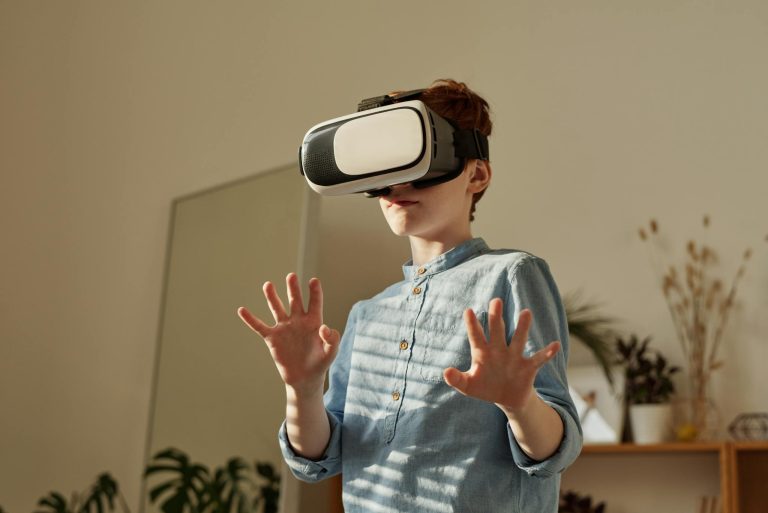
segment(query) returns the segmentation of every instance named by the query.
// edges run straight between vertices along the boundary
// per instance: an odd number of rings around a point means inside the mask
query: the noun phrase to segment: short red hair
[[[461,129],[476,129],[486,136],[490,136],[493,126],[490,116],[490,109],[487,101],[468,87],[465,83],[449,79],[441,79],[433,82],[422,94],[418,99],[425,103],[429,108]],[[474,194],[470,214],[470,221],[474,220],[475,205],[481,198],[486,190]]]

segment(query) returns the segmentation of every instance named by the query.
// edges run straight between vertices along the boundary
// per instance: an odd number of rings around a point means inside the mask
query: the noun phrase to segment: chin
[[[409,225],[408,223],[400,222],[397,220],[391,222],[387,219],[390,230],[396,235],[402,237],[414,235],[414,227]]]
[[[392,232],[396,235],[401,237],[410,235],[409,231],[404,228],[405,227],[392,225],[390,224],[389,226]]]

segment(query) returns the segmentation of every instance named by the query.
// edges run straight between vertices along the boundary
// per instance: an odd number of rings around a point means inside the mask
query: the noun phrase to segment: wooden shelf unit
[[[638,444],[593,444],[584,446],[580,457],[587,457],[592,454],[610,455],[696,453],[709,453],[718,454],[720,490],[722,513],[768,513],[768,441],[722,441],[718,442],[667,443],[642,445]]]

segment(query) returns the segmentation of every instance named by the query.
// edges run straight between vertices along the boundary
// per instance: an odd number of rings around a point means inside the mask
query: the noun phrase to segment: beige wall
[[[492,145],[495,182],[479,207],[475,230],[493,245],[526,248],[548,259],[563,291],[581,288],[641,334],[650,334],[675,359],[680,355],[644,249],[635,236],[637,226],[653,215],[680,241],[692,235],[703,212],[713,216],[711,240],[728,264],[768,232],[768,148],[768,69],[764,64],[768,38],[768,4],[759,1],[545,2],[489,2],[481,12],[466,2],[197,2],[109,3],[93,1],[52,2],[0,0],[0,234],[0,504],[10,513],[29,510],[43,492],[81,488],[103,469],[117,475],[134,510],[138,502],[170,202],[174,197],[293,161],[303,131],[317,121],[351,111],[359,99],[398,88],[420,87],[443,75],[463,79],[490,99],[497,123]],[[768,410],[763,364],[768,358],[768,255],[762,243],[741,292],[743,306],[727,336],[726,365],[716,386],[725,422],[742,410]],[[333,226],[356,219],[364,241],[376,207],[354,201],[324,204],[323,221]],[[356,282],[334,284],[353,298]]]

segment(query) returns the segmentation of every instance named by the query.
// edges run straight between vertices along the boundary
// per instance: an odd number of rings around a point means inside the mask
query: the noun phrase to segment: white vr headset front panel
[[[413,100],[367,110],[329,120],[314,126],[305,135],[300,152],[301,170],[313,190],[324,195],[338,195],[370,191],[422,179],[429,174],[449,172],[461,165],[461,160],[454,158],[453,139],[453,127],[442,118],[430,112],[427,106],[419,100]]]
[[[400,167],[416,163],[424,158],[424,149],[430,145],[425,139],[425,128],[420,112],[410,107],[400,107],[388,111],[353,119],[341,125],[336,131],[333,143],[336,166],[346,175],[362,175]]]

